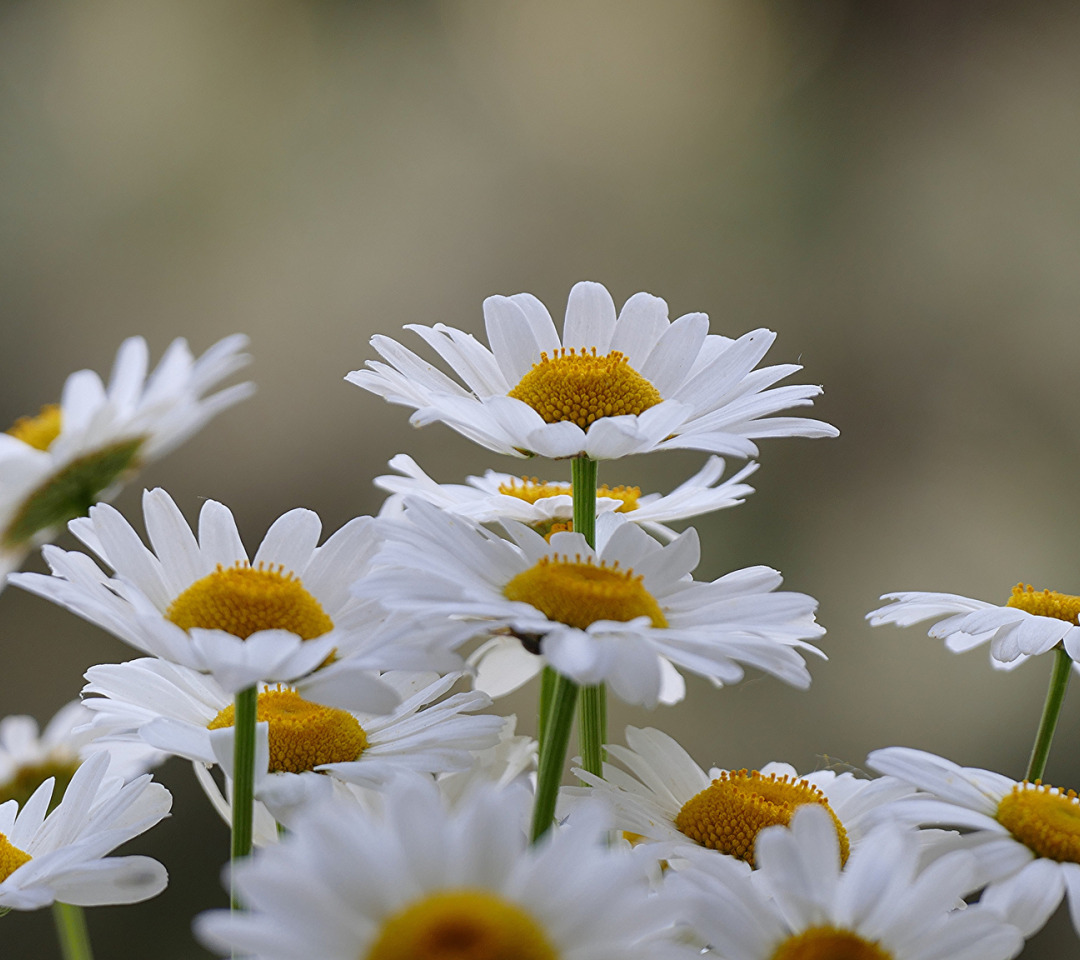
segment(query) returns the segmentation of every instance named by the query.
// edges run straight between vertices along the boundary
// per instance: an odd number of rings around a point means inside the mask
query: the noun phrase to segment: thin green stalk
[[[234,864],[249,855],[252,849],[255,739],[257,704],[257,691],[254,685],[236,693],[234,704],[234,754],[232,814],[231,859]],[[236,911],[239,907],[234,887],[232,894],[232,909]]]
[[[536,795],[533,815],[531,836],[534,843],[551,827],[554,817],[558,790],[561,783],[567,750],[579,688],[573,681],[561,675],[556,674],[544,737],[541,742]]]
[[[53,905],[53,916],[64,960],[94,960],[84,913],[81,907],[57,901]]]
[[[1034,781],[1043,777],[1052,741],[1063,703],[1072,667],[1072,659],[1064,649],[1060,646],[1055,649],[1055,659],[1047,694],[1038,730],[1025,777],[1029,781]]]
[[[557,679],[557,673],[549,666],[544,666],[541,675],[538,709],[538,730],[537,737],[538,743],[543,743],[553,696]]]
[[[603,684],[582,687],[578,734],[583,768],[597,776],[602,776],[602,768],[606,738],[606,691]],[[584,536],[589,545],[595,547],[597,484],[597,462],[587,457],[582,456],[572,459],[573,529]]]

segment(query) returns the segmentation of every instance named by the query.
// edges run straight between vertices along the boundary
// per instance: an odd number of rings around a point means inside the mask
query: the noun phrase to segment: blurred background
[[[490,454],[439,425],[412,431],[406,413],[342,381],[371,357],[370,335],[438,320],[482,334],[481,301],[489,294],[536,293],[560,322],[569,287],[581,278],[605,282],[619,304],[640,289],[667,298],[674,316],[699,309],[727,336],[765,325],[780,334],[768,361],[804,363],[795,380],[826,385],[815,414],[841,427],[838,441],[766,440],[748,504],[699,521],[705,549],[699,580],[758,562],[783,570],[787,586],[818,597],[829,661],[815,663],[808,693],[762,678],[719,692],[691,679],[685,703],[653,712],[616,707],[610,729],[654,724],[676,736],[702,765],[758,766],[770,760],[859,770],[869,749],[903,743],[1021,777],[1051,668],[1046,657],[1008,675],[991,670],[985,651],[954,657],[919,629],[869,628],[863,618],[886,590],[940,590],[1003,603],[1017,581],[1080,593],[1076,500],[1080,401],[1080,189],[1080,8],[1070,3],[817,2],[738,0],[358,3],[274,0],[27,0],[0,5],[0,425],[56,399],[66,374],[84,366],[106,373],[123,336],[145,334],[156,358],[174,336],[186,336],[197,353],[234,330],[250,334],[258,394],[147,471],[117,504],[136,518],[141,486],[164,485],[191,518],[205,497],[229,503],[250,546],[286,508],[315,508],[329,531],[382,502],[371,482],[394,453],[408,452],[442,482],[492,468],[533,474],[545,468]],[[217,878],[227,838],[180,761],[161,774],[177,796],[174,816],[135,845],[165,861],[173,881],[164,895],[139,907],[89,911],[100,958],[207,958],[188,933],[193,913],[226,902]],[[31,713],[43,721],[78,692],[87,666],[131,657],[129,648],[44,601],[11,589],[0,594],[0,713]],[[602,464],[600,481],[666,491],[698,469],[705,456],[687,453]],[[3,919],[5,956],[52,958],[57,952],[48,910]],[[1080,688],[1070,692],[1046,778],[1080,788]],[[1077,943],[1061,912],[1024,955],[1062,956]],[[533,690],[499,704],[532,732]],[[554,463],[547,479],[569,478],[568,465]]]

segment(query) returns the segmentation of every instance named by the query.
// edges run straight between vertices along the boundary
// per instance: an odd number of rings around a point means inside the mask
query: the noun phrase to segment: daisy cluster
[[[251,391],[247,383],[210,392],[245,362],[242,337],[227,337],[196,360],[178,339],[148,376],[147,347],[138,337],[122,344],[108,386],[88,370],[70,376],[59,401],[0,435],[0,561],[10,583],[64,607],[129,644],[131,660],[89,668],[81,702],[65,707],[42,733],[28,716],[0,721],[0,909],[55,908],[66,959],[90,956],[77,908],[146,899],[165,887],[165,868],[147,857],[107,855],[168,815],[170,796],[147,772],[168,756],[188,761],[211,806],[232,826],[231,907],[196,917],[195,934],[212,951],[266,960],[614,960],[714,956],[723,960],[1008,960],[1066,898],[1080,932],[1080,798],[1040,782],[1038,765],[1020,782],[904,747],[876,750],[867,761],[876,778],[774,762],[757,769],[705,768],[660,728],[627,727],[622,744],[606,737],[606,695],[645,709],[685,699],[687,673],[724,688],[755,674],[805,690],[822,635],[815,598],[782,588],[781,573],[762,564],[699,580],[700,535],[684,521],[745,502],[756,461],[730,471],[725,458],[757,457],[760,438],[836,436],[834,426],[789,412],[811,405],[820,387],[785,384],[798,365],[761,365],[776,336],[763,328],[733,338],[711,332],[704,313],[670,319],[665,301],[639,292],[619,309],[601,284],[576,284],[560,329],[535,296],[490,297],[483,306],[488,345],[445,324],[409,326],[442,368],[386,335],[371,341],[379,357],[345,379],[413,412],[414,425],[441,422],[492,453],[534,460],[538,476],[488,472],[443,485],[404,452],[374,482],[389,495],[377,517],[357,517],[326,536],[314,511],[288,509],[251,549],[226,505],[206,499],[194,525],[164,489],[143,493],[140,532],[106,500],[139,469]],[[1002,667],[1054,650],[1059,695],[1080,650],[1080,599],[1019,587],[1004,607],[944,594],[891,594],[873,623],[937,620],[931,632],[957,651],[985,643]],[[618,482],[622,457],[681,448],[708,455],[698,472],[657,493]],[[537,689],[539,725],[535,740],[497,712],[495,699],[530,683]],[[16,572],[36,544],[51,572]],[[580,724],[581,759],[567,761],[573,722]],[[1044,763],[1054,725],[1046,720],[1035,755]],[[50,543],[66,528],[80,545],[69,550]],[[561,785],[569,765],[579,785]]]

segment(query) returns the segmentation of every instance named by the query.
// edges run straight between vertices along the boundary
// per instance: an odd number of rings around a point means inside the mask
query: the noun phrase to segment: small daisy
[[[384,795],[383,816],[357,817],[352,803],[325,803],[301,818],[289,836],[233,869],[235,886],[247,912],[211,912],[196,919],[196,933],[213,949],[262,960],[397,960],[401,958],[486,958],[490,960],[664,960],[697,955],[670,938],[671,924],[656,898],[649,898],[647,878],[633,856],[604,847],[602,819],[594,815],[577,818],[541,845],[529,847],[523,827],[532,795],[526,789],[481,790],[467,804],[446,810],[433,783],[394,782]]]
[[[489,470],[483,477],[469,476],[466,485],[436,483],[408,455],[398,454],[388,464],[403,476],[386,475],[375,478],[375,484],[391,493],[379,514],[384,517],[397,517],[403,512],[405,496],[416,496],[445,510],[482,523],[492,523],[507,518],[529,525],[543,534],[572,529],[573,505],[570,485],[548,482],[535,478],[519,478]],[[742,503],[754,489],[742,481],[758,469],[758,463],[751,463],[722,483],[718,483],[724,471],[724,460],[711,456],[705,466],[696,474],[667,495],[653,494],[642,495],[639,487],[601,486],[597,492],[597,513],[618,512],[663,540],[670,541],[678,534],[665,523],[698,516]]]
[[[914,793],[914,789],[892,778],[856,779],[852,774],[823,770],[800,776],[788,763],[769,763],[759,770],[703,770],[673,738],[655,728],[626,728],[627,747],[607,745],[607,754],[627,769],[604,763],[604,780],[578,768],[573,773],[592,788],[566,791],[577,798],[601,796],[613,809],[616,827],[636,840],[681,845],[694,843],[754,864],[754,841],[760,831],[775,824],[786,825],[800,805],[817,804],[829,813],[840,840],[842,857],[846,860],[849,849],[855,849],[867,831],[871,813],[886,804]]]
[[[52,779],[44,781],[22,808],[13,800],[0,805],[0,909],[36,910],[57,901],[82,906],[139,902],[160,893],[168,883],[165,870],[159,862],[145,856],[105,857],[115,848],[149,829],[169,813],[171,794],[146,774],[126,784],[119,778],[106,778],[108,758],[101,753],[85,761],[75,772],[60,803],[48,814],[54,786]]]
[[[546,539],[524,525],[508,521],[504,525],[516,543],[505,541],[481,526],[446,513],[420,500],[409,500],[404,521],[379,521],[386,540],[370,570],[352,589],[360,598],[377,598],[388,608],[423,620],[445,618],[483,623],[488,632],[509,631],[560,673],[580,684],[609,683],[615,694],[630,703],[652,706],[658,702],[664,659],[723,685],[740,681],[747,663],[798,687],[806,688],[811,680],[799,649],[821,653],[804,640],[825,633],[814,620],[815,600],[807,595],[775,591],[783,578],[765,566],[741,570],[711,583],[695,583],[690,576],[700,557],[697,533],[691,528],[665,546],[616,514],[602,514],[597,521],[597,551],[578,532],[559,532]]]
[[[94,740],[96,732],[88,728],[94,714],[76,700],[63,706],[41,732],[35,719],[24,715],[11,715],[0,720],[0,804],[14,798],[22,807],[45,779],[53,778],[57,791],[52,804],[58,803],[71,778],[82,761],[99,752],[107,753],[110,761],[109,774],[127,781],[143,773],[163,759],[161,754],[144,744],[103,744]]]
[[[29,573],[10,575],[11,582],[62,605],[146,653],[212,674],[231,694],[261,680],[288,682],[309,673],[334,656],[332,671],[357,671],[375,697],[383,686],[362,676],[374,668],[429,668],[420,639],[433,641],[457,625],[437,625],[414,643],[391,644],[401,633],[373,604],[361,604],[349,596],[349,585],[365,569],[375,545],[368,517],[353,519],[318,547],[322,526],[316,513],[296,508],[274,521],[251,560],[242,543],[232,513],[222,504],[208,499],[200,511],[197,539],[173,501],[162,489],[143,494],[144,519],[152,551],[117,510],[102,503],[91,509],[89,517],[72,521],[70,530],[116,574],[110,578],[85,554],[44,547],[53,576]]]
[[[70,375],[64,385],[60,405],[48,405],[36,416],[22,418],[0,437],[0,590],[4,574],[19,567],[31,547],[54,537],[71,518],[85,515],[94,502],[110,498],[137,468],[169,452],[196,432],[217,413],[253,393],[253,385],[246,382],[204,397],[207,392],[251,359],[242,352],[247,338],[238,335],[224,338],[196,360],[183,339],[171,343],[156,369],[147,378],[148,348],[141,336],[128,339],[120,346],[107,388],[95,372],[86,369]]]
[[[930,637],[944,639],[948,650],[963,652],[989,642],[991,664],[1001,669],[1013,669],[1030,657],[1045,653],[1062,643],[1072,660],[1080,660],[1080,597],[1047,590],[1036,591],[1031,585],[1017,584],[1005,605],[999,605],[951,594],[916,592],[885,594],[880,599],[896,601],[866,615],[873,626],[889,623],[905,626],[932,619],[936,621],[928,632]]]
[[[392,339],[378,335],[370,342],[386,362],[368,361],[369,369],[351,372],[345,379],[393,402],[417,409],[411,420],[417,426],[439,421],[495,452],[518,456],[614,458],[661,449],[688,448],[744,457],[758,454],[752,439],[770,436],[832,437],[838,430],[818,420],[771,416],[787,408],[810,405],[820,386],[771,386],[802,368],[789,363],[755,370],[776,337],[770,330],[758,329],[735,340],[708,333],[708,316],[696,312],[669,322],[666,302],[643,292],[628,299],[618,316],[610,294],[600,283],[581,282],[571,290],[562,338],[543,304],[530,294],[488,297],[483,306],[490,350],[465,332],[445,325],[408,325],[459,375],[464,387]]]
[[[408,770],[429,775],[466,770],[473,764],[474,752],[496,746],[504,723],[502,717],[471,714],[490,708],[491,700],[480,692],[458,693],[444,698],[461,674],[445,676],[390,673],[382,678],[402,701],[388,715],[371,715],[355,708],[367,698],[340,684],[314,702],[304,687],[263,686],[258,695],[256,795],[281,820],[288,819],[290,810],[331,789],[331,779],[368,787],[381,784],[398,771]],[[125,663],[90,667],[83,693],[100,695],[83,701],[96,715],[95,726],[111,735],[138,734],[145,742],[167,753],[232,771],[233,699],[212,677],[165,661],[148,658]],[[309,685],[319,684],[318,673]]]
[[[928,793],[890,807],[896,818],[913,824],[957,827],[968,831],[964,841],[981,862],[983,880],[989,880],[980,902],[997,909],[1028,936],[1040,929],[1066,896],[1075,930],[1080,934],[1080,800],[1075,793],[1040,783],[1018,782],[994,772],[976,768],[965,768],[933,754],[909,748],[893,747],[870,753],[868,766],[903,780]]]
[[[796,810],[789,828],[777,826],[763,830],[757,841],[758,870],[750,883],[740,864],[726,858],[705,856],[703,851],[690,851],[691,866],[669,876],[666,894],[677,898],[694,917],[693,926],[711,948],[708,955],[733,960],[987,960],[1008,960],[1020,952],[1024,943],[1020,932],[992,910],[978,905],[954,911],[975,869],[971,856],[960,851],[947,854],[920,873],[920,844],[915,831],[884,824],[871,831],[841,869],[841,850],[832,820],[820,806],[808,805]]]

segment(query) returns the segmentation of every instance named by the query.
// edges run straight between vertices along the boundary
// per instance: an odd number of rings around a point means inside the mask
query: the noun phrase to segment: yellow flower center
[[[29,764],[18,767],[11,778],[0,785],[0,804],[13,799],[22,807],[41,784],[51,777],[55,779],[50,810],[59,803],[78,765],[77,759],[54,759],[45,760],[37,764]]]
[[[38,415],[19,418],[6,432],[38,450],[46,450],[61,432],[61,407],[55,404],[44,405]]]
[[[317,599],[311,595],[293,573],[285,573],[283,568],[250,567],[246,561],[239,561],[228,569],[219,564],[214,572],[195,582],[174,599],[165,613],[166,618],[183,629],[218,629],[243,639],[258,631],[276,629],[288,631],[308,640],[329,632],[334,626]]]
[[[572,486],[544,482],[535,477],[530,478],[524,477],[519,481],[515,478],[498,486],[499,494],[515,497],[533,505],[539,500],[561,495],[572,496]],[[629,512],[637,509],[641,491],[639,487],[620,485],[613,488],[602,484],[597,490],[597,497],[613,499],[621,501],[615,512]]]
[[[584,429],[599,418],[631,414],[637,415],[662,401],[662,397],[653,385],[630,366],[625,355],[616,350],[599,357],[594,347],[590,353],[583,347],[580,353],[573,349],[560,348],[552,358],[542,352],[541,358],[510,392],[509,396],[518,399],[532,407],[547,423],[570,421]]]
[[[518,906],[486,891],[462,889],[431,894],[393,915],[383,924],[364,960],[557,960],[558,954],[537,922]]]
[[[785,940],[771,956],[769,960],[892,960],[893,954],[884,950],[876,943],[869,942],[853,932],[829,926],[818,926],[809,928]]]
[[[532,567],[514,576],[503,588],[503,594],[508,600],[526,602],[538,609],[549,619],[583,630],[596,621],[605,620],[624,622],[642,616],[648,617],[654,627],[661,628],[668,626],[657,600],[644,588],[642,576],[634,576],[632,569],[619,570],[618,565],[594,564],[591,557],[584,563],[579,554],[574,562],[567,557],[543,557]]]
[[[4,881],[19,868],[31,860],[31,856],[13,845],[10,842],[4,834],[0,833],[0,882]]]
[[[1030,783],[1025,781],[1014,786],[1012,792],[1003,797],[998,806],[996,819],[1020,841],[1039,856],[1061,862],[1080,862],[1080,800],[1074,790],[1063,791],[1040,782]]]
[[[846,862],[849,846],[846,830],[830,807],[823,792],[807,781],[772,774],[767,777],[756,771],[743,770],[724,772],[707,787],[685,803],[675,818],[675,827],[699,844],[754,864],[754,844],[759,831],[768,826],[788,824],[796,808],[805,804],[818,804],[828,811],[836,828],[840,844],[841,862]]]
[[[356,761],[368,745],[367,737],[359,722],[348,712],[306,701],[293,690],[280,687],[257,694],[256,722],[269,722],[270,771],[296,773],[313,770],[317,765]],[[234,705],[229,705],[221,711],[207,727],[211,730],[232,727],[234,723]]]
[[[1025,586],[1021,583],[1014,587],[1007,606],[1023,610],[1035,615],[1059,619],[1077,625],[1077,618],[1080,613],[1080,596],[1064,594],[1049,590],[1036,591],[1030,584]]]

